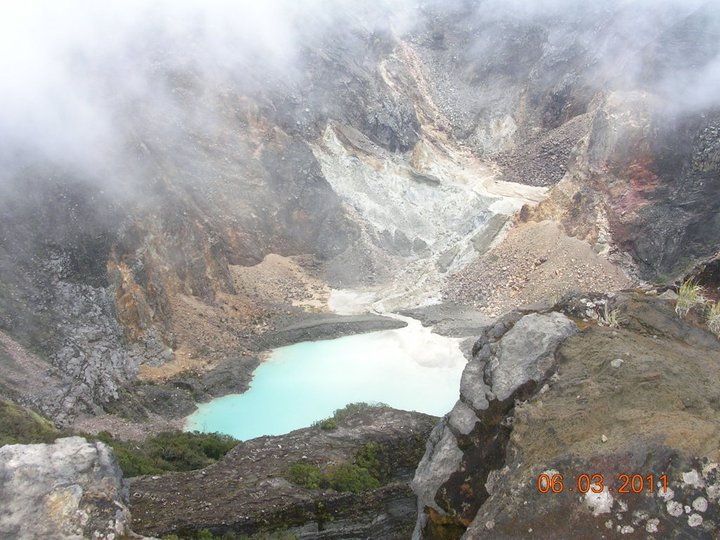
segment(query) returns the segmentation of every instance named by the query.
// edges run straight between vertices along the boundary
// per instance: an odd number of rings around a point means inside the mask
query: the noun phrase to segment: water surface
[[[330,416],[334,410],[353,402],[382,402],[399,409],[417,411],[440,416],[450,410],[458,397],[460,377],[466,361],[458,347],[460,340],[438,336],[413,319],[403,318],[410,324],[406,328],[368,333],[329,340],[300,343],[275,349],[267,360],[256,369],[250,389],[244,394],[229,395],[198,406],[198,410],[187,419],[186,429],[229,434],[242,440],[264,435],[279,435],[310,424],[315,421]]]

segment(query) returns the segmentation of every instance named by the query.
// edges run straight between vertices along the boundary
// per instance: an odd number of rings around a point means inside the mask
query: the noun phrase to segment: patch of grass
[[[50,443],[62,436],[68,436],[55,427],[53,423],[34,411],[4,400],[0,400],[0,446],[8,444],[23,444]]]
[[[687,280],[678,288],[678,297],[675,310],[680,317],[685,317],[693,307],[704,304],[706,300],[703,294],[703,288],[691,280]]]
[[[380,483],[377,479],[373,477],[367,469],[354,464],[342,464],[328,470],[327,476],[330,486],[337,491],[358,493],[379,487]]]
[[[349,404],[342,408],[335,411],[333,415],[333,418],[338,421],[342,420],[363,412],[371,411],[378,408],[387,407],[387,404],[381,403],[375,403],[358,402]]]
[[[621,320],[617,309],[609,311],[608,308],[607,303],[605,303],[603,310],[598,321],[601,326],[605,326],[611,328],[617,328],[620,326]]]
[[[337,491],[348,491],[357,493],[376,488],[388,481],[392,475],[385,450],[382,445],[372,441],[365,444],[355,455],[354,462],[350,464],[344,464],[328,468],[326,471],[322,471],[318,465],[306,463],[296,463],[291,466],[287,478],[293,483],[310,489],[331,488]]]
[[[231,449],[240,442],[229,436],[216,433],[205,433],[173,431],[160,433],[141,442],[123,441],[115,439],[107,432],[100,432],[96,438],[112,447],[114,451],[121,469],[126,477],[162,473],[172,471],[187,471],[203,468],[219,460]]]
[[[331,431],[337,429],[337,422],[333,417],[328,418],[313,423],[313,426],[320,427],[320,429],[327,431]]]
[[[720,302],[711,305],[708,310],[707,313],[706,323],[709,330],[714,334],[720,338]]]
[[[351,403],[340,409],[335,410],[332,416],[328,418],[314,422],[311,426],[318,427],[326,431],[331,431],[337,428],[340,421],[360,413],[383,407],[387,407],[387,405],[383,403],[375,403],[357,402],[355,403]]]
[[[349,492],[358,493],[379,487],[380,483],[367,469],[356,464],[343,464],[329,468],[324,473],[316,464],[296,463],[289,469],[288,480],[295,484],[311,489],[330,488],[340,492]]]
[[[293,483],[310,489],[317,489],[321,487],[321,483],[324,479],[323,474],[318,466],[313,464],[300,463],[296,463],[291,466],[288,476],[288,480]]]
[[[372,477],[383,483],[389,480],[391,473],[387,464],[387,459],[384,459],[384,449],[380,444],[370,441],[355,455],[355,464],[362,468],[368,470]]]

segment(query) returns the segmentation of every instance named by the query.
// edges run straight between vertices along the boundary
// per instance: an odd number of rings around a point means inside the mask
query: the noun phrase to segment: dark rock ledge
[[[410,536],[415,518],[415,498],[409,483],[429,433],[437,419],[423,414],[381,407],[369,409],[339,421],[336,429],[328,431],[315,427],[297,430],[283,436],[263,437],[241,443],[219,462],[200,471],[130,479],[130,506],[133,513],[133,529],[144,534],[159,536],[172,533],[187,536],[206,528],[218,535],[233,532],[239,535],[285,530],[306,539],[375,538],[406,538]],[[389,475],[388,482],[378,488],[361,493],[337,492],[330,489],[310,489],[293,484],[286,479],[291,466],[296,463],[317,465],[321,468],[352,462],[354,455],[371,441],[382,448],[382,462]]]

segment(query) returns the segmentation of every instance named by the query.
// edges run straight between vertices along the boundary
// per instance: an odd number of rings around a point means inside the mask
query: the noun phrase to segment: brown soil
[[[633,283],[620,269],[593,251],[589,244],[566,235],[557,223],[548,221],[521,224],[511,230],[502,242],[457,273],[449,277],[444,293],[445,299],[475,307],[485,314],[494,316],[515,308],[518,304],[555,303],[565,294],[571,291],[612,291],[630,287]]]
[[[230,266],[236,294],[217,292],[215,302],[209,305],[193,296],[178,294],[171,296],[172,330],[180,346],[175,350],[172,359],[160,366],[142,365],[138,377],[143,381],[164,381],[181,373],[189,372],[201,374],[213,369],[227,356],[249,355],[253,348],[252,343],[256,338],[273,329],[272,319],[289,314],[289,306],[311,312],[327,311],[329,288],[302,266],[312,264],[300,258],[270,254],[260,263],[254,266]]]
[[[251,267],[235,266],[231,268],[233,276],[234,285],[239,294],[247,298],[251,304],[272,303],[292,305],[315,311],[327,311],[327,301],[331,292],[328,286],[305,269],[302,265],[310,263],[294,257],[285,257],[269,253],[261,263]]]

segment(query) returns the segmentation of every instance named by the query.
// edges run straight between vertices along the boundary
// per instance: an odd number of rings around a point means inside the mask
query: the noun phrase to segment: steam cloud
[[[166,73],[191,74],[210,88],[220,72],[248,91],[267,85],[286,84],[305,69],[303,47],[319,46],[327,34],[340,25],[372,31],[392,31],[401,36],[431,24],[439,17],[463,11],[462,25],[473,25],[475,38],[466,60],[492,55],[505,38],[502,23],[541,28],[546,52],[567,47],[583,47],[594,61],[587,71],[594,84],[618,88],[648,88],[685,112],[718,106],[720,75],[720,7],[700,0],[614,0],[597,4],[580,0],[528,1],[524,0],[428,1],[271,0],[266,2],[181,0],[89,2],[78,0],[58,1],[17,2],[4,6],[0,29],[0,136],[3,142],[0,157],[7,176],[13,162],[40,158],[100,172],[123,157],[129,135],[137,128],[136,103],[167,118],[168,135],[186,112],[179,109]],[[666,60],[661,66],[652,64],[659,47]]]

